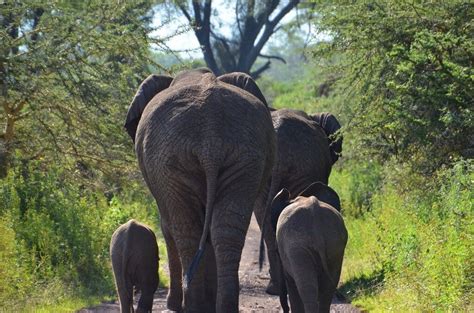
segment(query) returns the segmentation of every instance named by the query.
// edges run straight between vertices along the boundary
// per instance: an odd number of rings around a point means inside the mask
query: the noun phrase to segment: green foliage
[[[442,164],[446,164],[461,156],[472,157],[474,125],[472,118],[472,101],[474,93],[473,50],[473,4],[465,1],[431,2],[384,1],[380,2],[358,2],[334,5],[326,1],[318,1],[317,9],[319,18],[316,23],[318,29],[331,35],[332,41],[317,44],[314,55],[326,69],[327,73],[341,77],[338,82],[340,99],[347,133],[351,133],[359,156],[377,157],[381,161],[388,160],[393,156],[400,160],[416,165],[418,171],[430,174]],[[338,62],[326,62],[336,55],[340,56]]]
[[[69,168],[72,176],[90,178],[100,178],[101,182],[115,184],[133,169],[129,166],[134,158],[130,140],[122,129],[128,105],[139,84],[149,74],[148,65],[160,66],[149,57],[149,44],[154,41],[146,35],[154,29],[150,26],[152,1],[117,2],[113,1],[91,1],[86,4],[79,2],[18,1],[6,1],[0,8],[0,20],[3,26],[0,30],[0,127],[0,157],[4,149],[11,163],[16,164],[22,159],[41,159],[46,162],[60,162]]]
[[[109,246],[111,235],[119,225],[133,218],[149,224],[155,229],[158,221],[156,206],[140,189],[147,191],[144,187],[137,184],[133,185],[133,192],[122,191],[121,196],[115,196],[109,201],[103,194],[91,191],[85,187],[69,181],[63,170],[56,168],[44,169],[40,162],[32,162],[13,170],[8,177],[0,182],[0,203],[4,204],[0,209],[0,274],[0,310],[12,307],[18,309],[35,307],[35,305],[60,302],[63,298],[76,297],[83,295],[111,295],[115,292],[109,261]]]
[[[372,195],[371,202],[372,211],[357,219],[350,217],[345,219],[350,235],[344,263],[342,291],[358,305],[371,311],[386,311],[395,309],[399,311],[463,311],[469,306],[469,299],[472,295],[472,268],[474,233],[473,228],[474,162],[462,161],[455,164],[453,168],[442,168],[433,177],[427,178],[414,173],[407,168],[391,167],[392,177],[387,175],[382,187]],[[339,179],[338,185],[352,184],[351,179],[337,173],[332,180]],[[341,192],[343,204],[348,204],[347,193]],[[397,180],[392,176],[399,176]]]
[[[343,211],[345,216],[359,217],[371,210],[372,198],[380,189],[382,182],[382,169],[380,165],[375,162],[357,163],[359,162],[344,162],[341,169],[332,173],[330,177],[330,183],[337,191],[341,198]]]

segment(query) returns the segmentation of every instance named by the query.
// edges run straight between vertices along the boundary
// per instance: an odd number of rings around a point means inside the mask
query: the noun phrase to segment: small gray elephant
[[[286,284],[282,284],[282,289],[280,295],[280,301],[284,312],[289,312],[286,292],[288,291],[292,312],[330,312],[331,301],[339,281],[345,248],[348,238],[348,234],[342,217],[340,213],[340,202],[337,193],[326,185],[320,182],[316,182],[307,187],[299,196],[290,201],[290,194],[286,189],[282,189],[273,200],[271,210],[272,225],[276,234],[276,238],[281,265],[281,271],[285,278]]]
[[[147,226],[132,219],[117,228],[112,237],[110,245],[110,254],[114,276],[122,313],[126,313],[133,312],[133,287],[142,292],[138,303],[136,313],[152,312],[153,296],[158,286],[159,281],[158,270],[159,257],[158,254],[158,248],[154,232]]]

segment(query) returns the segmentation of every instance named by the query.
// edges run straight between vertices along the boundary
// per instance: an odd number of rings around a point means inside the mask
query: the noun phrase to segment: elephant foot
[[[272,295],[279,295],[280,293],[279,286],[272,280],[271,279],[266,289],[266,293]]]
[[[167,308],[169,311],[176,312],[182,312],[182,305],[181,301],[177,301],[172,299],[169,297],[168,296],[167,303]]]

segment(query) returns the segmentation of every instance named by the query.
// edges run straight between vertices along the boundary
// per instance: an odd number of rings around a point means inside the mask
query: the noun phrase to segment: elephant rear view
[[[278,294],[280,278],[276,268],[277,259],[276,254],[275,235],[269,224],[269,212],[265,213],[277,192],[283,188],[288,189],[291,194],[298,194],[313,182],[320,181],[327,184],[332,166],[331,154],[327,136],[322,128],[308,115],[302,111],[285,109],[271,111],[272,120],[277,138],[277,154],[276,163],[272,172],[272,181],[267,193],[263,199],[259,199],[259,204],[255,208],[255,214],[267,245],[271,279],[267,288],[267,294]]]
[[[110,250],[111,261],[122,313],[126,313],[133,312],[133,287],[142,292],[137,307],[137,313],[142,313],[151,312],[153,303],[153,296],[158,286],[159,281],[158,272],[158,249],[155,235],[149,227],[138,222],[132,219],[118,228],[111,237]]]
[[[182,309],[189,312],[238,312],[238,296],[239,292],[238,271],[241,253],[255,200],[269,179],[275,152],[275,136],[269,111],[264,98],[253,80],[246,74],[234,73],[217,77],[207,69],[199,69],[180,73],[174,78],[155,77],[161,82],[151,86],[157,86],[155,95],[144,106],[140,99],[135,98],[129,110],[126,126],[130,135],[135,134],[135,148],[142,173],[149,188],[157,202],[161,217],[161,224],[168,251],[170,275],[170,289],[167,300],[167,308],[178,311]],[[181,279],[186,271],[184,285]]]
[[[330,312],[331,301],[337,287],[341,271],[344,252],[348,236],[342,217],[339,212],[339,198],[336,192],[323,183],[318,182],[308,186],[295,200],[290,200],[290,194],[285,188],[275,197],[272,203],[272,224],[275,231],[279,255],[286,284],[281,291],[280,299],[284,312],[288,312],[286,294],[288,290],[292,312],[298,313],[319,312]]]

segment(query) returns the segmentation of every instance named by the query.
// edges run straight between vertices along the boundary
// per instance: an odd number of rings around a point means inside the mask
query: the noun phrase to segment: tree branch
[[[185,17],[187,18],[191,25],[192,21],[192,18],[184,6],[185,5],[179,4],[178,5],[178,6],[182,12]]]
[[[210,33],[211,31],[210,22],[212,0],[206,0],[204,5],[203,12],[204,16],[201,16],[201,7],[199,1],[193,0],[192,3],[194,14],[195,21],[194,25],[194,32],[201,46],[201,49],[203,53],[204,59],[207,65],[216,75],[220,75],[221,71],[219,68],[215,59],[210,40]],[[183,5],[179,5],[180,9],[190,22],[193,25],[191,17],[187,12]]]
[[[258,56],[263,58],[270,59],[275,59],[280,61],[285,64],[287,63],[285,59],[279,56],[268,55],[260,54]]]
[[[270,68],[271,61],[267,61],[267,62],[255,71],[250,73],[250,74],[254,79],[258,79],[263,72]]]
[[[222,43],[223,46],[227,55],[226,58],[228,58],[231,64],[231,68],[225,68],[225,62],[221,62],[222,66],[223,66],[225,71],[227,72],[231,72],[236,70],[236,63],[235,59],[234,54],[231,50],[230,46],[229,45],[229,40],[223,37],[216,34],[211,30],[211,36],[215,39]]]
[[[252,49],[248,57],[247,64],[251,66],[255,61],[263,47],[266,43],[270,37],[275,31],[275,28],[284,16],[288,13],[295,7],[296,7],[300,0],[291,0],[275,17],[272,21],[268,20],[265,24],[264,32],[261,37],[257,43]]]

